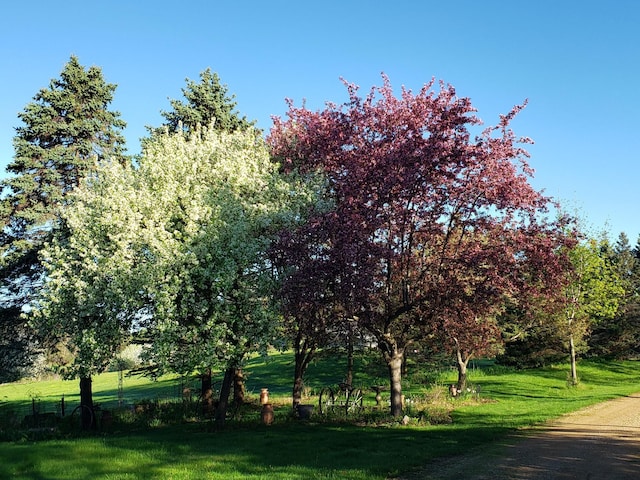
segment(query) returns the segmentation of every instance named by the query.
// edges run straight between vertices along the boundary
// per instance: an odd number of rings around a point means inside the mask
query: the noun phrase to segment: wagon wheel
[[[93,428],[96,424],[96,420],[94,410],[86,405],[79,405],[71,412],[71,421],[73,425],[77,425],[81,429],[83,425],[83,417],[87,416],[86,417],[90,419],[90,428]]]
[[[335,403],[335,399],[333,391],[331,388],[325,388],[321,390],[319,398],[319,409],[321,414],[325,415],[333,411]]]
[[[363,397],[362,390],[356,388],[346,392],[347,400],[346,398],[345,407],[346,413],[360,413],[363,408]]]

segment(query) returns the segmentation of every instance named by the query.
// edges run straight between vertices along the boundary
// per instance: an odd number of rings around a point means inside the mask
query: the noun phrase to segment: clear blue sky
[[[614,238],[623,230],[634,246],[640,232],[640,154],[637,146],[640,130],[640,2],[636,0],[560,0],[512,1],[351,0],[310,2],[290,1],[196,1],[186,2],[118,0],[95,2],[83,0],[52,2],[28,0],[4,3],[0,17],[0,166],[2,173],[13,155],[12,138],[19,123],[17,115],[39,90],[59,75],[72,53],[86,66],[100,66],[107,81],[118,85],[112,107],[122,113],[130,153],[137,153],[145,125],[160,125],[160,111],[170,109],[168,98],[180,98],[187,77],[195,80],[207,66],[218,73],[238,102],[238,110],[267,131],[271,125],[271,115],[285,115],[285,98],[291,98],[299,105],[304,98],[311,109],[322,108],[325,101],[343,102],[347,98],[340,77],[360,86],[363,95],[380,82],[383,71],[399,91],[401,84],[416,91],[433,77],[454,85],[459,95],[470,97],[486,124],[495,124],[499,114],[528,98],[529,104],[512,125],[517,135],[533,137],[531,165],[537,170],[532,185],[561,201],[569,211],[577,211],[593,231],[608,229]]]

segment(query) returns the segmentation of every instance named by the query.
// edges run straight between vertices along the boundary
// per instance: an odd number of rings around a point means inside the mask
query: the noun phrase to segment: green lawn
[[[412,419],[408,426],[390,421],[382,414],[369,411],[351,423],[341,418],[321,419],[316,416],[309,422],[296,421],[289,414],[288,401],[291,366],[291,355],[273,355],[267,359],[257,358],[247,365],[249,398],[255,400],[261,387],[268,387],[277,406],[276,420],[272,426],[262,425],[256,409],[247,411],[241,422],[230,420],[224,430],[216,430],[210,422],[190,422],[167,425],[159,421],[151,427],[137,428],[115,425],[112,430],[85,437],[71,435],[67,438],[33,441],[26,438],[0,444],[0,478],[33,479],[204,479],[383,479],[422,465],[436,458],[462,453],[472,448],[497,442],[507,433],[600,401],[640,391],[640,375],[635,362],[581,362],[578,368],[582,383],[576,388],[567,387],[567,366],[519,372],[497,367],[476,368],[470,372],[470,383],[480,393],[465,400],[448,399],[443,393],[444,386],[455,379],[455,372],[445,369],[433,379],[440,388],[418,383],[420,369],[412,364],[407,381],[408,413]],[[8,408],[38,389],[41,398],[54,398],[64,393],[70,397],[77,382],[52,382],[0,385],[0,397]],[[129,402],[138,398],[165,398],[177,391],[181,379],[168,377],[153,383],[141,379],[125,378],[125,397]],[[331,355],[326,355],[311,366],[307,380],[309,402],[315,401],[314,393],[323,385],[340,382],[344,364]],[[96,379],[93,386],[98,401],[117,403],[117,374],[110,373]],[[358,358],[356,381],[365,386],[379,383],[381,368],[374,360]],[[429,425],[424,413],[434,408],[451,410],[452,423]],[[370,395],[366,402],[374,405]]]

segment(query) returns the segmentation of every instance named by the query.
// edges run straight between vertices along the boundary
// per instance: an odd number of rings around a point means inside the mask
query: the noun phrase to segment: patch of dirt
[[[543,426],[512,435],[496,447],[430,463],[418,471],[402,478],[402,480],[533,480],[557,480],[590,479],[635,480],[640,479],[640,393],[601,403],[564,416]]]

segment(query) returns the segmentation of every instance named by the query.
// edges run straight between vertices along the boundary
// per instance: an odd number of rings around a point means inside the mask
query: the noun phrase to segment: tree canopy
[[[200,73],[200,82],[186,78],[186,87],[182,89],[184,100],[174,99],[170,100],[172,111],[161,111],[165,121],[160,128],[149,128],[151,132],[161,133],[166,129],[171,133],[179,131],[190,134],[196,131],[199,126],[220,131],[234,131],[251,127],[256,122],[251,122],[234,110],[236,106],[235,95],[229,95],[227,86],[221,83],[218,74],[208,68]]]
[[[46,235],[55,220],[60,206],[64,204],[64,198],[97,163],[105,159],[124,161],[124,140],[120,131],[125,125],[118,113],[108,109],[117,86],[105,82],[100,67],[84,68],[73,55],[62,71],[59,79],[53,79],[48,88],[44,88],[35,95],[34,100],[18,115],[23,125],[17,128],[14,140],[15,156],[7,168],[7,173],[14,174],[1,183],[6,195],[2,200],[3,238],[3,262],[6,264],[38,245],[41,237]]]
[[[60,214],[65,228],[41,249],[41,256],[45,272],[45,279],[30,310],[31,324],[50,349],[55,350],[62,348],[68,352],[67,360],[58,366],[58,371],[68,378],[88,378],[103,371],[121,347],[130,337],[132,327],[141,309],[136,283],[131,276],[141,247],[132,237],[140,220],[137,209],[129,201],[133,194],[132,185],[124,180],[133,172],[130,167],[111,162],[97,167],[92,175],[81,182],[80,186],[68,195],[68,205]]]
[[[145,219],[141,234],[146,237],[148,264],[153,270],[145,287],[153,299],[154,357],[160,364],[170,365],[178,371],[191,371],[196,368],[224,365],[243,356],[249,349],[266,346],[274,321],[266,298],[273,277],[265,256],[271,238],[277,229],[296,220],[295,206],[305,194],[303,189],[293,187],[277,174],[277,165],[272,163],[264,142],[251,130],[228,133],[209,130],[200,136],[165,135],[148,145],[137,173],[136,201]]]

